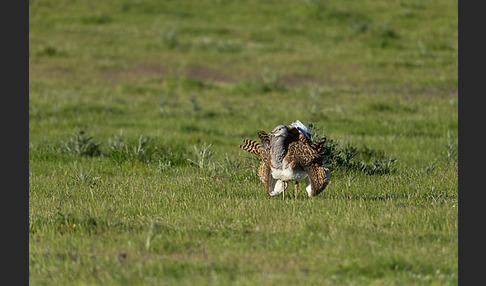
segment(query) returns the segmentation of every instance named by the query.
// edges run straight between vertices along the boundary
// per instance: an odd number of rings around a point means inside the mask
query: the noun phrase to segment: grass
[[[45,0],[29,2],[29,282],[36,285],[181,285],[259,285],[295,284],[346,285],[456,285],[458,281],[458,185],[457,2],[449,1],[277,1],[143,1],[65,2]],[[327,135],[332,182],[320,196],[309,199],[301,187],[298,199],[269,198],[257,177],[258,160],[238,148],[244,138],[257,139],[256,130],[270,131],[277,125],[298,119],[310,126],[315,138]]]

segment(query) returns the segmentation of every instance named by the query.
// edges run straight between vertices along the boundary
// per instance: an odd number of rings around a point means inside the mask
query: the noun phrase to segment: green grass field
[[[43,0],[29,2],[29,282],[33,285],[417,285],[457,285],[458,281],[458,14],[458,1],[229,1],[73,1]],[[289,124],[298,119],[312,127],[314,135],[326,135],[334,151],[330,160],[331,182],[321,195],[309,199],[302,185],[295,201],[291,182],[285,198],[268,196],[257,176],[258,160],[237,147],[247,138],[258,140],[256,130],[271,131],[277,124]]]

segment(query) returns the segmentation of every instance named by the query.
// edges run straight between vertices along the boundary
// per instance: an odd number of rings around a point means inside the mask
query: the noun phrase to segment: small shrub
[[[387,174],[393,172],[395,169],[395,165],[396,159],[392,157],[386,156],[384,152],[378,152],[375,150],[365,146],[366,147],[359,148],[349,144],[343,148],[339,148],[339,143],[329,138],[325,145],[328,158],[329,169],[333,169],[342,168],[348,170],[358,171],[369,175],[382,174]]]
[[[75,132],[70,137],[67,141],[63,142],[61,150],[66,153],[70,153],[78,155],[97,156],[101,154],[100,145],[102,144],[95,142],[93,142],[93,138],[87,135],[85,130],[76,127]]]
[[[325,136],[324,128],[321,129],[317,127],[314,123],[310,122],[306,124],[306,125],[310,131],[312,140],[315,141],[320,139]]]
[[[341,169],[357,171],[371,175],[378,174],[385,174],[393,172],[395,168],[396,159],[387,155],[383,152],[375,150],[366,146],[360,148],[349,144],[344,147],[339,146],[339,142],[329,138],[324,145],[325,149],[324,153],[328,159],[326,165],[332,170]],[[311,133],[311,136],[314,142],[325,136],[324,130],[316,127],[314,123],[311,122],[306,125]]]
[[[396,159],[392,157],[387,157],[383,157],[373,158],[371,164],[366,165],[366,167],[363,171],[368,174],[387,174],[393,172],[395,169],[395,165]]]

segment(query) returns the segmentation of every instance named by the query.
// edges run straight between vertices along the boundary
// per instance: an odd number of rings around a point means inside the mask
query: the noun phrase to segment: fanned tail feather
[[[263,147],[257,142],[253,140],[249,139],[247,139],[243,140],[244,144],[241,145],[238,147],[257,156],[261,158],[262,156],[262,151]]]

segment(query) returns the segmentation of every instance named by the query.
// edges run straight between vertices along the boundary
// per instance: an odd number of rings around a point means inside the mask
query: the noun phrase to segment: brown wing
[[[258,130],[257,133],[262,143],[264,149],[265,149],[269,148],[270,144],[270,139],[269,134],[262,130]]]
[[[310,145],[312,149],[316,150],[319,153],[324,153],[325,150],[324,145],[327,139],[325,136],[323,136],[320,141],[311,143]]]
[[[317,150],[306,144],[302,144],[301,142],[292,142],[288,148],[288,152],[286,156],[286,160],[291,163],[291,167],[294,169],[302,169],[306,166],[309,166],[313,164],[318,164],[322,165],[324,158],[322,154],[317,152]]]
[[[304,167],[304,170],[307,174],[308,178],[311,187],[310,196],[317,196],[326,188],[329,183],[329,179],[330,171],[329,169],[321,165],[314,163],[314,164]]]
[[[318,152],[318,148],[306,144],[302,144],[302,142],[294,142],[289,145],[289,149],[286,160],[291,163],[291,167],[294,169],[302,169],[307,175],[308,185],[310,185],[311,190],[308,190],[310,196],[315,196],[321,193],[325,189],[329,182],[329,178],[330,170],[323,165],[326,158],[322,152]]]
[[[263,184],[268,195],[270,195],[270,185],[271,175],[270,166],[266,161],[262,160],[260,163],[260,165],[258,171],[258,176],[261,181]]]
[[[313,144],[312,140],[307,137],[306,135],[302,134],[299,135],[299,140],[304,144],[310,145]]]
[[[320,139],[322,140],[315,142],[311,142],[313,141],[303,134],[300,134],[299,139],[302,143],[308,145],[319,153],[323,153],[325,151],[324,146],[325,143],[327,139],[325,136]]]
[[[270,163],[269,149],[265,149],[257,142],[253,140],[249,139],[243,140],[244,144],[243,144],[238,147],[257,156],[261,159],[259,168],[258,169],[258,176],[260,180],[263,184],[268,195],[270,195],[270,190],[272,183],[273,178],[271,176],[271,171],[269,161]]]

